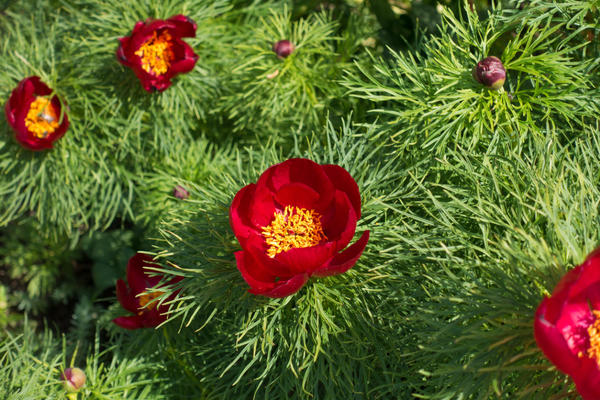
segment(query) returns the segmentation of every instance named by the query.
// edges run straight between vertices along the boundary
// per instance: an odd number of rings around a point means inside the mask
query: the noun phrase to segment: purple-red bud
[[[177,198],[183,200],[188,198],[189,197],[189,193],[185,188],[180,185],[178,185],[174,188],[173,193],[173,195]]]
[[[61,379],[66,390],[71,393],[79,391],[85,384],[86,380],[86,375],[81,369],[77,368],[66,368],[61,375]]]
[[[276,54],[279,58],[285,58],[289,56],[295,49],[295,45],[291,42],[288,40],[281,40],[273,44],[272,49]]]
[[[494,56],[490,56],[480,61],[473,70],[472,73],[475,80],[488,87],[496,90],[501,88],[504,84],[506,77],[506,71],[500,59]]]

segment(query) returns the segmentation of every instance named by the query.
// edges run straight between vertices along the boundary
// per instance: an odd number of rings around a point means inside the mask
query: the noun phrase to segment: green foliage
[[[392,284],[396,283],[393,267],[383,254],[391,244],[384,240],[386,231],[398,221],[388,214],[387,199],[390,195],[398,196],[410,190],[409,178],[403,170],[398,171],[395,160],[387,158],[381,146],[373,143],[373,128],[357,134],[348,123],[338,133],[328,124],[325,143],[316,136],[297,144],[296,149],[284,156],[272,145],[256,149],[248,148],[238,154],[216,175],[209,176],[204,185],[191,185],[186,209],[166,218],[160,229],[163,237],[156,245],[162,250],[158,260],[165,260],[164,272],[186,277],[181,283],[163,295],[163,299],[181,287],[178,301],[173,304],[170,325],[179,319],[182,329],[201,328],[192,345],[203,364],[193,366],[211,390],[211,396],[223,398],[258,396],[285,397],[288,392],[300,398],[312,396],[323,398],[381,397],[402,393],[395,370],[400,368],[400,360],[391,348],[381,349],[376,345],[392,334],[381,312],[383,306],[398,299],[389,296]],[[321,163],[335,163],[347,169],[357,181],[363,197],[363,215],[357,227],[359,233],[370,228],[372,235],[368,247],[356,266],[344,275],[312,281],[296,295],[283,299],[271,299],[250,295],[235,265],[233,254],[239,247],[229,226],[228,209],[234,194],[245,185],[256,180],[267,167],[288,158],[303,156]],[[381,379],[380,372],[385,364],[390,373]]]
[[[36,321],[44,319],[49,323],[56,321],[61,325],[57,327],[66,330],[69,326],[70,313],[73,311],[78,316],[73,318],[73,332],[78,341],[86,341],[95,329],[93,325],[101,312],[99,305],[92,303],[105,294],[107,289],[113,290],[116,280],[124,276],[128,259],[143,242],[138,236],[142,236],[142,231],[126,230],[112,230],[105,232],[97,232],[82,239],[74,248],[64,235],[57,242],[40,235],[40,226],[36,220],[30,217],[11,224],[0,232],[0,280],[3,284],[0,295],[0,313],[9,313],[4,317],[0,317],[0,327],[15,327],[22,317],[21,313],[27,313],[32,319],[29,325],[34,326]]]
[[[231,161],[231,150],[228,145],[216,146],[202,138],[190,143],[181,142],[173,145],[170,153],[160,158],[156,164],[141,177],[142,183],[139,188],[139,196],[137,205],[138,217],[143,223],[154,226],[158,224],[163,216],[170,213],[175,214],[186,207],[180,207],[183,200],[174,197],[174,188],[179,185],[188,190],[195,185],[203,184],[209,176],[218,174],[227,163]],[[196,197],[191,195],[190,201]]]
[[[379,106],[374,112],[383,115],[386,124],[382,134],[394,140],[399,151],[417,152],[421,149],[440,155],[448,148],[494,152],[498,145],[509,142],[517,149],[534,137],[542,137],[557,127],[563,127],[565,136],[571,136],[571,129],[580,130],[585,119],[590,120],[598,111],[598,101],[587,74],[590,62],[576,62],[572,56],[579,51],[562,32],[568,23],[521,14],[507,21],[499,8],[484,21],[480,21],[476,13],[466,11],[464,22],[446,8],[439,34],[424,40],[415,51],[393,52],[390,61],[373,58],[373,68],[358,65],[364,75],[361,80],[348,75],[346,84],[353,95],[372,101]],[[471,71],[478,61],[490,55],[496,55],[502,60],[507,70],[505,88],[498,91],[486,89],[472,78]]]
[[[222,68],[216,51],[218,39],[223,32],[223,26],[215,22],[216,18],[227,9],[227,2],[202,0],[186,1],[177,0],[160,2],[150,1],[123,2],[118,0],[107,1],[68,0],[64,7],[68,13],[71,32],[66,40],[74,49],[74,56],[70,61],[83,66],[83,75],[91,78],[83,90],[100,118],[95,118],[95,129],[114,135],[118,145],[114,147],[119,160],[134,156],[135,163],[142,163],[157,152],[166,152],[173,142],[189,138],[198,128],[199,121],[204,120],[220,84],[216,71]],[[137,22],[149,19],[165,19],[178,14],[183,14],[194,20],[198,26],[196,37],[184,39],[200,57],[192,72],[175,77],[172,87],[161,93],[149,93],[145,91],[132,71],[116,62],[116,53],[119,38],[129,35]]]
[[[136,253],[133,247],[134,232],[130,230],[115,230],[108,232],[97,232],[84,238],[81,242],[81,248],[92,261],[91,274],[93,279],[95,290],[99,293],[109,287],[113,287],[117,279],[123,276],[124,266],[126,266],[128,260]]]
[[[0,328],[14,328],[16,324],[20,321],[20,315],[10,312],[9,305],[10,298],[6,286],[0,284]]]
[[[10,225],[0,232],[0,266],[6,273],[2,280],[11,286],[9,303],[23,311],[37,313],[47,312],[51,304],[65,304],[76,287],[75,270],[71,260],[77,256],[77,251],[70,249],[70,244],[64,236],[61,241],[56,242],[39,235],[39,223],[30,217]]]
[[[550,20],[554,24],[562,24],[563,38],[569,40],[574,48],[583,43],[589,42],[588,45],[580,50],[580,55],[581,59],[598,59],[600,49],[598,38],[598,19],[600,16],[599,4],[597,0],[590,0],[586,1],[578,0],[569,0],[558,2],[542,0],[520,0],[514,1],[516,7],[513,9],[507,9],[507,18],[513,21],[523,20],[525,24],[535,23],[537,21],[546,21]],[[596,60],[596,69],[598,64]]]
[[[507,157],[447,152],[447,160],[439,160],[434,170],[444,171],[444,179],[421,188],[424,201],[417,218],[422,222],[427,214],[426,235],[410,244],[430,262],[422,266],[422,273],[428,280],[429,300],[418,306],[414,321],[419,325],[420,351],[408,356],[429,380],[426,398],[437,399],[460,398],[545,398],[574,389],[548,363],[535,344],[532,329],[534,312],[542,297],[550,293],[569,265],[578,265],[597,246],[600,196],[598,177],[599,154],[598,129],[586,131],[589,136],[575,141],[564,147],[549,141],[532,156],[511,155]]]
[[[356,49],[356,37],[346,37],[345,46],[335,46],[341,39],[335,36],[337,25],[325,12],[309,14],[305,19],[291,20],[291,13],[286,7],[276,6],[271,9],[268,15],[247,18],[242,25],[236,26],[242,16],[233,13],[231,28],[237,35],[228,52],[234,63],[227,75],[228,89],[217,112],[222,112],[233,122],[234,130],[248,130],[255,133],[261,138],[284,138],[297,129],[306,133],[323,123],[330,104],[335,100],[339,102],[342,95],[342,87],[336,84],[343,70],[348,67],[348,59]],[[278,58],[272,48],[273,44],[282,39],[291,41],[296,48],[287,58]],[[344,102],[336,109],[341,113],[349,110],[349,105]],[[336,53],[336,47],[340,51],[345,53]]]
[[[107,152],[113,145],[111,138],[101,135],[91,129],[92,118],[88,115],[95,115],[81,89],[87,80],[84,66],[73,64],[73,55],[61,39],[69,35],[64,14],[60,12],[48,13],[44,11],[45,2],[27,2],[19,12],[12,10],[0,17],[0,30],[3,42],[0,46],[1,66],[4,72],[0,78],[0,97],[7,100],[11,90],[25,77],[37,75],[60,95],[68,106],[70,126],[65,136],[56,143],[53,151],[35,152],[23,149],[15,140],[13,131],[6,122],[3,114],[0,121],[0,227],[26,213],[33,213],[43,228],[42,235],[52,235],[56,239],[64,233],[76,238],[80,230],[106,228],[119,211],[127,212],[132,190],[131,178],[122,167],[114,164],[111,159],[106,157]]]
[[[66,392],[61,383],[60,376],[64,369],[75,366],[83,369],[86,375],[86,384],[80,392],[82,398],[94,400],[134,398],[136,399],[163,399],[171,386],[161,376],[156,364],[149,362],[148,358],[139,355],[131,357],[115,346],[100,350],[100,338],[96,337],[93,349],[89,349],[88,354],[82,357],[81,353],[68,354],[65,348],[65,340],[54,338],[48,330],[41,335],[34,335],[32,330],[25,329],[23,334],[17,335],[5,333],[0,336],[0,397],[9,400],[29,400],[66,399]]]
[[[83,397],[93,399],[317,398],[542,399],[576,397],[572,383],[537,350],[532,330],[534,310],[569,268],[580,263],[599,242],[600,170],[598,1],[509,1],[485,6],[480,2],[398,2],[376,1],[286,2],[182,0],[38,0],[0,7],[1,58],[0,95],[6,99],[19,80],[36,73],[67,102],[71,128],[51,151],[34,153],[21,149],[4,119],[0,118],[0,326],[23,329],[21,336],[5,330],[0,341],[0,397],[12,399],[65,398],[57,377],[68,365],[83,367],[89,379]],[[369,243],[356,265],[343,275],[311,280],[297,293],[281,300],[250,295],[233,257],[239,246],[229,225],[229,208],[234,195],[272,165],[295,156],[347,168],[360,187],[363,214],[356,232],[371,231]],[[118,38],[129,35],[137,21],[186,14],[198,23],[197,37],[185,39],[200,57],[193,71],[175,78],[172,87],[161,93],[145,93],[134,74],[115,60]],[[161,267],[154,271],[186,278],[162,291],[159,302],[175,294],[168,321],[159,328],[124,332],[110,320],[127,312],[111,296],[115,279],[124,277],[128,258],[143,249],[155,255]],[[477,83],[470,74],[477,61],[491,54],[501,58],[508,72],[504,88],[494,92]],[[15,306],[37,318],[40,311],[68,334],[61,340],[27,322],[20,328]],[[289,57],[279,60],[270,47],[281,38],[291,40],[297,48]],[[172,190],[179,184],[189,191],[189,199],[177,199]],[[421,15],[428,15],[428,33],[420,32]]]

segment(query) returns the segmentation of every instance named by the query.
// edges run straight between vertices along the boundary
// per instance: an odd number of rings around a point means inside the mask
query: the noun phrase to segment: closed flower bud
[[[506,71],[500,59],[494,56],[490,56],[480,61],[474,69],[472,73],[475,80],[484,85],[490,88],[498,90],[503,86],[506,78]]]
[[[285,58],[289,56],[295,49],[295,45],[291,42],[288,40],[281,40],[273,44],[272,49],[276,54],[279,58]]]
[[[180,185],[178,185],[174,188],[173,192],[173,195],[177,198],[183,200],[187,199],[189,197],[189,193],[185,188]]]
[[[79,391],[85,384],[86,380],[86,375],[81,369],[77,368],[67,368],[61,375],[61,379],[66,390],[71,393]]]

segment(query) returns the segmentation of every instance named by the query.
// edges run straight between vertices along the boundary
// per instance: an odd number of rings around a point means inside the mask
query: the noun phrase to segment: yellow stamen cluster
[[[313,210],[306,209],[292,206],[286,206],[283,212],[275,211],[273,220],[269,225],[262,228],[262,234],[268,247],[267,254],[272,258],[282,252],[287,251],[293,248],[304,248],[314,246],[327,239],[323,231],[320,214]]]
[[[154,74],[158,76],[167,72],[174,58],[174,53],[172,49],[173,44],[171,35],[168,31],[164,31],[159,35],[155,32],[153,32],[153,37],[140,46],[140,47],[134,54],[141,57],[142,67],[146,72]]]
[[[589,337],[590,346],[587,351],[588,357],[593,358],[598,364],[600,367],[600,311],[594,310],[592,312],[596,318],[594,322],[587,329]]]
[[[58,119],[59,119],[55,108],[47,98],[41,97],[37,97],[31,104],[25,119],[25,126],[36,138],[45,138],[59,127]]]
[[[156,292],[148,293],[144,293],[138,297],[139,304],[141,309],[146,309],[151,310],[155,308],[157,306],[158,302],[151,302],[155,299],[163,294],[165,292],[159,291],[154,291]],[[138,312],[138,316],[143,314],[143,310]]]

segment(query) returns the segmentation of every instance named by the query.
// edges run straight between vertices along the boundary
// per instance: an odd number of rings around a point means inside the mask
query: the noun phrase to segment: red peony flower
[[[132,316],[126,316],[115,318],[113,322],[122,327],[128,329],[133,329],[158,326],[167,319],[166,313],[168,312],[169,306],[164,303],[160,305],[154,299],[160,296],[163,292],[159,291],[155,291],[151,293],[146,293],[147,289],[155,287],[161,281],[161,276],[151,276],[144,271],[144,266],[151,267],[159,267],[158,265],[151,263],[152,258],[144,254],[138,253],[129,260],[126,272],[129,289],[123,280],[119,279],[116,286],[117,299],[126,310],[136,314]],[[177,277],[167,282],[167,286],[178,282],[183,278]],[[166,301],[173,300],[170,296]]]
[[[588,256],[584,263],[570,271],[563,277],[554,290],[551,297],[543,299],[536,312],[534,326],[534,331],[536,342],[545,355],[558,369],[571,376],[579,393],[585,400],[600,399],[600,248]]]
[[[361,200],[357,184],[346,170],[336,165],[320,165],[308,159],[291,159],[266,169],[255,184],[247,185],[237,193],[230,208],[230,224],[243,250],[236,252],[237,267],[250,287],[249,292],[270,297],[285,297],[298,291],[311,276],[322,277],[344,273],[353,266],[361,255],[369,239],[369,231],[365,231],[358,241],[346,248],[355,233],[356,224],[361,215]]]
[[[171,78],[180,73],[187,73],[193,69],[198,58],[191,47],[181,39],[185,37],[195,37],[197,25],[188,17],[181,15],[177,15],[165,20],[155,20],[149,19],[143,22],[136,23],[131,35],[119,39],[120,43],[116,53],[118,61],[122,64],[131,68],[139,78],[145,90],[149,91],[154,90],[163,91],[171,85]]]
[[[53,91],[35,75],[22,80],[12,92],[6,105],[5,110],[7,121],[16,133],[16,139],[22,146],[31,150],[51,149],[54,142],[64,135],[69,125],[68,116],[64,113],[60,100],[56,95],[52,95]]]

